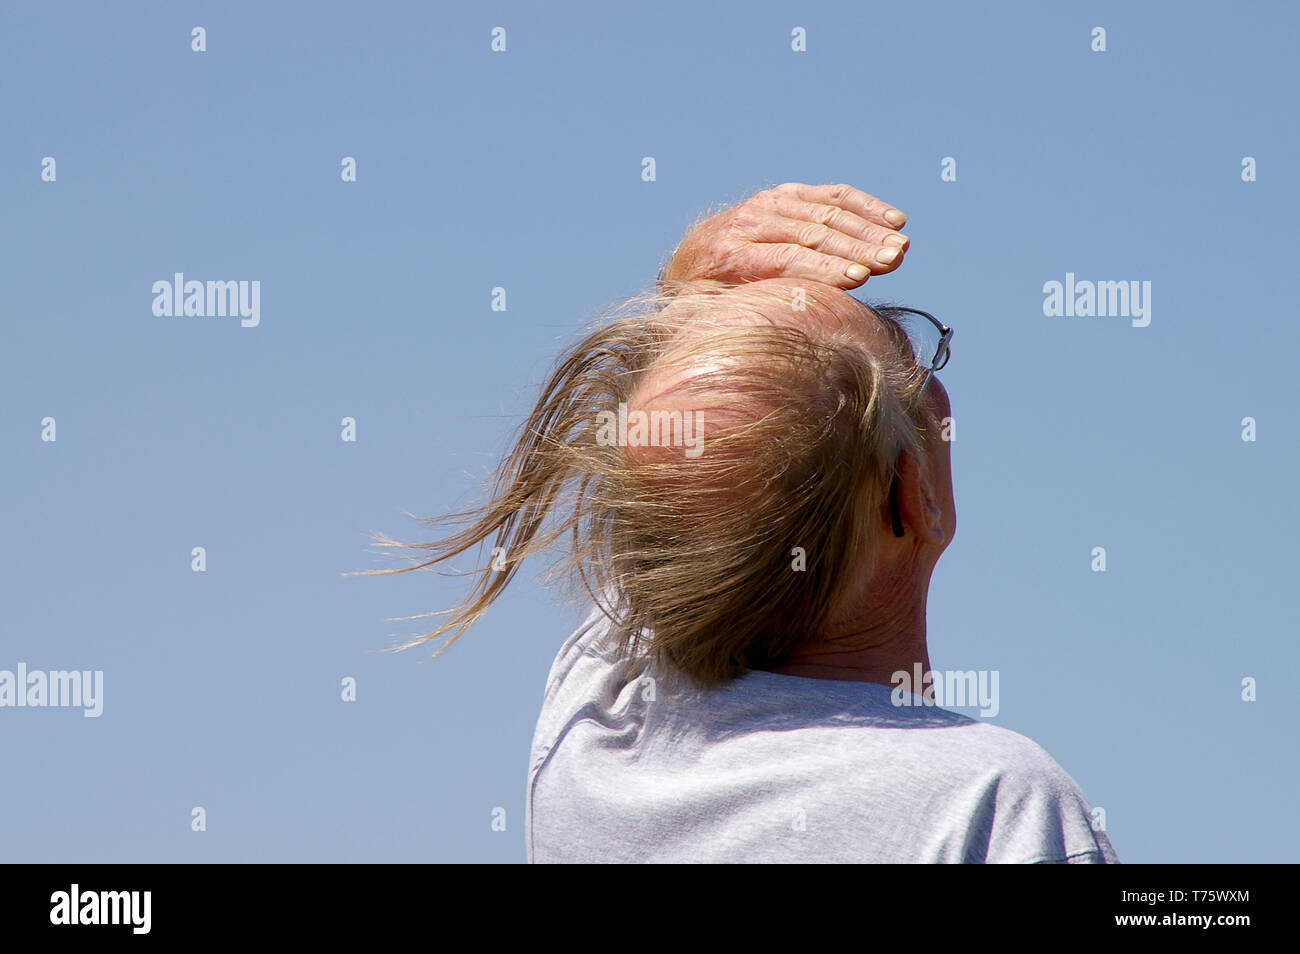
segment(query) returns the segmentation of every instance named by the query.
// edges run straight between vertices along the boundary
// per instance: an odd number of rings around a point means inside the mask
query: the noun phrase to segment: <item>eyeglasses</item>
[[[891,327],[901,331],[906,337],[914,358],[919,366],[927,369],[926,377],[917,391],[909,410],[914,410],[932,376],[946,365],[950,357],[950,344],[954,331],[927,312],[910,308],[890,306],[873,309]]]

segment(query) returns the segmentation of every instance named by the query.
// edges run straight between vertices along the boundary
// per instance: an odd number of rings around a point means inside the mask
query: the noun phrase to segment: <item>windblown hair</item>
[[[808,310],[857,308],[864,323],[882,319],[890,346],[873,352],[858,336],[792,317],[790,287],[761,282],[738,286],[677,286],[629,301],[562,355],[512,448],[497,466],[489,499],[484,506],[424,523],[458,522],[464,528],[432,543],[404,543],[380,536],[380,546],[401,548],[414,565],[369,573],[396,573],[432,567],[475,548],[502,555],[471,573],[477,578],[459,607],[439,627],[396,648],[403,649],[443,637],[440,654],[485,613],[526,559],[569,537],[558,562],[615,623],[624,655],[648,653],[705,688],[722,684],[748,670],[777,666],[799,642],[818,637],[887,522],[889,495],[901,451],[919,452],[933,436],[934,423],[920,407],[910,412],[924,376],[886,306],[869,310],[840,290],[804,282]],[[655,401],[693,412],[703,423],[703,451],[693,458],[680,448],[623,446],[609,439],[608,423],[621,407],[656,407]]]

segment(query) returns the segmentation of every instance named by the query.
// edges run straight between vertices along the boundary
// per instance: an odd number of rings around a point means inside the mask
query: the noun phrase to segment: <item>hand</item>
[[[870,195],[847,185],[814,185],[786,183],[761,192],[691,228],[660,276],[663,281],[688,282],[706,280],[736,283],[779,277],[813,280],[844,289],[859,287],[871,276],[891,272],[900,265],[910,240],[896,230],[907,221],[902,212]]]

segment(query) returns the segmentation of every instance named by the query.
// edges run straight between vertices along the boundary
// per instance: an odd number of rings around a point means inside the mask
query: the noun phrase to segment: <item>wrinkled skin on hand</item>
[[[758,193],[692,227],[674,253],[661,276],[663,282],[713,281],[736,284],[770,278],[794,278],[821,282],[844,290],[859,287],[871,276],[888,273],[900,266],[910,241],[899,231],[907,217],[893,206],[848,185],[816,185],[786,183]]]

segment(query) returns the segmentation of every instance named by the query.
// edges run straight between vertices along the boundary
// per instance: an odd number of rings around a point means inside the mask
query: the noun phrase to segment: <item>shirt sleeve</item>
[[[1075,781],[1039,746],[1027,740],[1027,745],[1014,766],[998,781],[986,860],[990,863],[1035,864],[1116,864],[1120,862],[1104,830],[1098,830],[1097,823],[1104,815],[1094,810]]]

